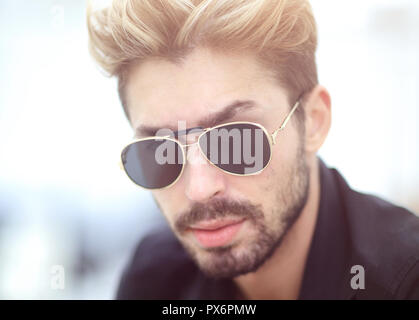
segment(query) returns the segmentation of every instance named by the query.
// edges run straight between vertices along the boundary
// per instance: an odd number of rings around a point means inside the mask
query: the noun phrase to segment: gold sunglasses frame
[[[279,132],[285,128],[291,117],[300,104],[300,99],[294,104],[294,105],[279,127],[278,127],[271,135],[263,125],[257,123],[245,121],[237,121],[220,124],[216,126],[203,129],[194,143],[188,144],[183,144],[178,140],[171,137],[170,135],[166,136],[157,136],[135,139],[124,146],[121,151],[119,165],[121,170],[123,170],[128,177],[134,184],[143,189],[150,190],[162,190],[170,187],[178,181],[182,175],[185,167],[187,158],[185,150],[186,148],[197,144],[201,154],[206,160],[210,164],[220,170],[228,174],[238,176],[251,176],[260,174],[270,164],[272,157],[272,151],[273,147],[276,143],[276,138]],[[217,166],[208,159],[199,144],[201,137],[209,131],[221,127],[233,124],[250,124],[258,127],[262,129],[268,139],[270,148],[270,156],[266,165],[261,169],[255,172],[247,174],[238,174],[227,171]],[[170,184],[164,187],[158,188],[149,188],[142,186],[137,183],[130,177],[125,168],[122,157],[124,150],[129,146],[140,141],[155,140],[158,139],[164,139],[175,142],[179,146],[182,151],[183,160],[182,168],[177,178]]]

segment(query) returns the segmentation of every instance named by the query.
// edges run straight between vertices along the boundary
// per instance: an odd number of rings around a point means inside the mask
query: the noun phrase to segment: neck
[[[306,205],[297,220],[284,237],[281,244],[274,253],[256,272],[245,274],[234,279],[245,299],[297,299],[299,295],[301,285],[304,273],[305,265],[316,223],[320,196],[319,162],[316,156],[311,163],[310,168],[310,180],[309,193]]]

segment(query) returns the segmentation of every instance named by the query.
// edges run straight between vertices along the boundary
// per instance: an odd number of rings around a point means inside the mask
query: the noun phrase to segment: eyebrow
[[[198,121],[198,127],[205,128],[212,127],[222,123],[232,118],[240,111],[242,111],[255,108],[257,105],[255,101],[251,100],[236,100],[231,103],[227,105],[221,110],[209,115]],[[163,128],[167,128],[176,133],[178,129],[172,126],[165,126],[157,127],[145,125],[141,125],[135,129],[135,137],[148,137],[155,136],[157,131]]]

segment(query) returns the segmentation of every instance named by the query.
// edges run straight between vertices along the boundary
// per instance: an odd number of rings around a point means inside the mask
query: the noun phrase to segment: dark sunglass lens
[[[228,172],[243,175],[257,173],[267,166],[271,156],[271,151],[269,139],[263,129],[256,125],[247,123],[237,123],[215,128],[202,135],[199,141],[200,146],[208,160],[218,167]]]
[[[127,146],[122,152],[122,161],[126,172],[132,181],[145,188],[154,189],[162,188],[168,186],[174,182],[181,174],[184,160],[182,150],[180,145],[172,140],[156,138],[135,142]]]

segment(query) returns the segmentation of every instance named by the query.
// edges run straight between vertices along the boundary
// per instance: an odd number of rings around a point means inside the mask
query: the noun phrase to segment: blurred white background
[[[118,100],[115,81],[104,77],[88,55],[85,19],[85,0],[0,0],[0,298],[106,299],[113,299],[121,271],[136,243],[146,231],[162,220],[150,195],[134,185],[120,172],[118,165],[120,147],[131,138],[132,133]],[[419,150],[418,146],[419,104],[419,2],[414,0],[312,0],[319,31],[318,69],[321,83],[328,88],[332,96],[333,118],[332,130],[320,154],[328,165],[338,168],[353,188],[377,195],[419,212]],[[55,266],[62,266],[65,273],[65,288],[53,286]]]

